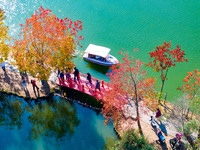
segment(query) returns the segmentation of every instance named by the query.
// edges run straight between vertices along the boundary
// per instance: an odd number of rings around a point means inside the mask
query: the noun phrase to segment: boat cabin
[[[109,54],[109,53],[111,49],[105,47],[99,46],[93,44],[89,44],[89,45],[85,51],[85,53],[83,57],[83,59],[97,64],[107,66],[111,66],[118,63],[120,62],[113,56]]]

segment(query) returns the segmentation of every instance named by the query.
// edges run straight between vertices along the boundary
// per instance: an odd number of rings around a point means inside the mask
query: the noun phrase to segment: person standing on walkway
[[[100,87],[100,83],[97,79],[96,81],[96,85],[95,90],[98,89],[100,91],[101,91]]]
[[[63,72],[60,72],[60,74],[61,82],[64,83],[64,76]]]
[[[79,82],[79,71],[75,66],[74,71],[75,69],[74,74],[74,81],[76,81],[76,78]]]
[[[71,77],[70,73],[68,72],[65,73],[66,79],[68,81],[69,81]]]
[[[156,126],[155,121],[153,116],[151,116],[150,123],[151,121],[151,125],[154,129]]]
[[[155,116],[160,122],[161,120],[160,121],[161,113],[161,112],[159,108],[157,108],[156,116]]]
[[[89,82],[92,87],[92,82],[90,73],[87,73],[87,77],[86,86]]]
[[[27,91],[27,87],[26,82],[23,76],[22,77],[22,82],[23,88],[26,92]]]
[[[60,74],[60,70],[58,69],[57,77],[59,77]]]

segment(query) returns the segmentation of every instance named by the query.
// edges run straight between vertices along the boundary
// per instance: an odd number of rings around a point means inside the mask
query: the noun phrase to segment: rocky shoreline
[[[42,82],[36,78],[33,77],[27,74],[25,74],[21,75],[18,70],[11,69],[8,66],[5,70],[5,72],[1,67],[0,70],[0,79],[1,91],[2,93],[11,94],[21,97],[25,99],[41,99],[46,98],[50,95],[48,94],[53,94],[55,91],[55,89],[59,90],[57,74],[53,73],[50,77],[50,81],[49,79],[46,84],[42,84]],[[119,122],[114,124],[114,129],[119,137],[123,137],[123,133],[129,129],[133,128],[138,130],[137,126],[137,122],[133,120],[130,116],[134,116],[134,110],[130,110],[130,113],[126,114],[126,117],[119,120]],[[153,129],[150,124],[150,116],[148,115],[143,115],[141,119],[141,123],[145,137],[149,140],[150,143],[154,143],[155,146],[159,149],[163,149],[161,145],[156,142],[158,138],[155,131]],[[170,120],[163,117],[162,123],[164,124],[166,128],[169,134],[165,135],[166,143],[166,147],[164,147],[164,149],[170,149],[169,140],[173,138],[176,132],[176,128]],[[37,92],[35,93],[32,86],[31,81],[31,80],[35,79],[37,86],[39,87],[38,94]],[[22,82],[22,76],[23,76],[26,83],[27,90],[24,89]],[[88,106],[87,104],[80,102],[80,104],[89,108],[93,106]],[[75,102],[79,101],[80,100],[75,100]],[[154,115],[152,111],[151,113],[153,115]]]

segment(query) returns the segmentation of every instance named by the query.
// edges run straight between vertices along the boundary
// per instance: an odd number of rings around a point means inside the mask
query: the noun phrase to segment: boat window
[[[88,54],[88,58],[95,58],[95,55],[91,54]]]
[[[96,59],[99,59],[100,57],[101,56],[96,56]]]

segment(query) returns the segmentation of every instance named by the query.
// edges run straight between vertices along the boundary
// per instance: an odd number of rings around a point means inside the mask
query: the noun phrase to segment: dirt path
[[[168,134],[167,135],[163,134],[163,135],[165,138],[165,140],[166,144],[161,144],[157,141],[158,139],[158,135],[157,137],[156,132],[157,132],[154,127],[153,129],[152,126],[150,124],[143,121],[141,121],[141,125],[143,130],[144,135],[148,140],[149,142],[154,144],[155,145],[157,149],[164,150],[170,150],[171,148],[169,142],[169,140],[175,138],[172,135]],[[129,129],[135,128],[134,129],[138,130],[137,122],[132,120],[132,119],[128,118],[130,119],[124,120],[126,119],[122,119],[118,122],[120,123],[116,126],[117,131],[121,131],[118,133],[121,135],[123,135],[123,133]]]

